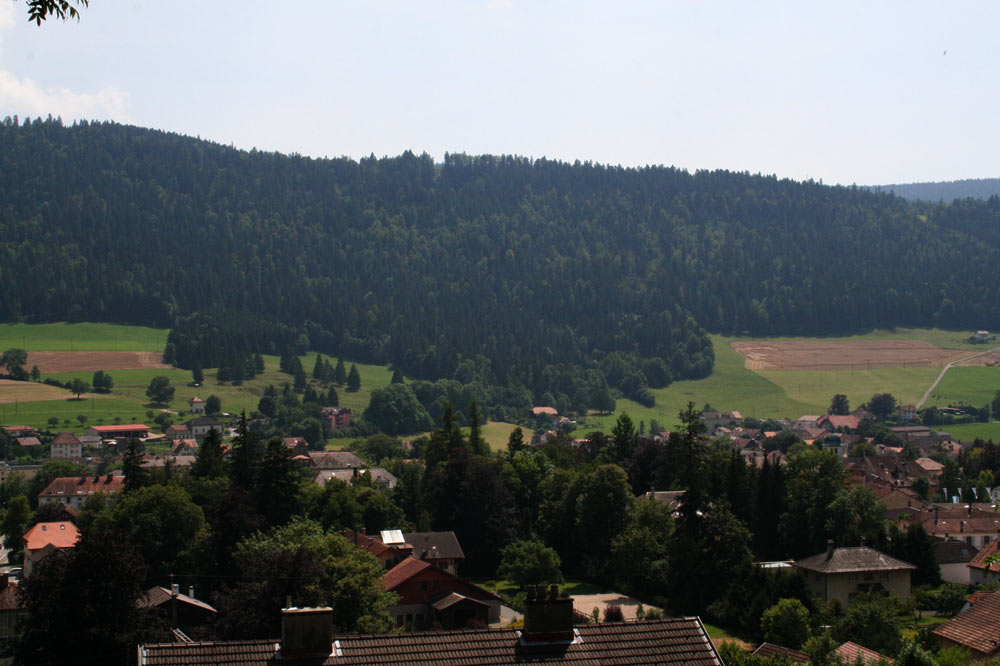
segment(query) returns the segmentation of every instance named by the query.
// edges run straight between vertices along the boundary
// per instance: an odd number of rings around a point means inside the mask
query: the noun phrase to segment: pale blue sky
[[[79,22],[28,24],[24,0],[0,0],[0,115],[110,119],[197,136],[240,147],[323,156],[395,155],[407,149],[441,158],[445,152],[512,154],[628,165],[667,164],[687,169],[718,168],[860,184],[997,177],[1000,151],[1000,3],[990,2],[674,2],[605,2],[538,0],[345,1],[93,0]]]

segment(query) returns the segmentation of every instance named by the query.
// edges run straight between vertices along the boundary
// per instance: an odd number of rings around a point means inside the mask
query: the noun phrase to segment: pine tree
[[[317,354],[316,360],[312,374],[314,379],[319,382],[324,383],[329,380],[325,371],[326,367],[324,360],[321,354]]]
[[[347,376],[347,372],[344,364],[342,359],[338,358],[337,364],[334,373],[334,380],[336,384],[340,385],[344,385],[346,381]]]
[[[142,466],[143,456],[139,449],[138,443],[134,440],[129,443],[123,458],[123,466],[124,478],[123,492],[128,493],[139,489],[145,486],[148,480],[148,471]]]
[[[201,364],[196,362],[192,369],[192,379],[194,384],[199,385],[204,382],[204,375],[200,365]]]
[[[477,401],[473,400],[469,406],[469,419],[470,425],[469,446],[472,452],[478,455],[488,455],[489,451],[488,444],[482,439],[480,431],[480,419]]]
[[[348,392],[357,392],[361,386],[361,380],[360,375],[355,364],[352,363],[352,365],[348,375],[346,384]]]
[[[307,385],[307,378],[301,363],[297,357],[294,363],[293,373],[294,375],[294,391],[304,391]]]
[[[262,374],[265,370],[265,364],[263,356],[259,352],[254,355],[254,361],[255,369],[257,374]]]
[[[395,384],[400,384],[404,383],[404,379],[403,375],[400,370],[397,368],[395,368],[390,383]]]
[[[524,439],[522,430],[520,427],[516,427],[509,435],[507,448],[510,455],[516,454],[516,453],[525,449]]]
[[[333,385],[331,385],[327,393],[325,401],[326,406],[332,406],[334,407],[339,406],[339,397]]]

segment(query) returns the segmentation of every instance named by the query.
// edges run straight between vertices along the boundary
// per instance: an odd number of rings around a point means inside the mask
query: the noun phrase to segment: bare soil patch
[[[752,370],[827,370],[866,369],[891,366],[908,366],[941,367],[949,362],[968,356],[969,352],[940,348],[925,341],[899,340],[868,341],[864,340],[843,341],[795,340],[791,341],[743,341],[731,343],[733,348],[745,358],[745,368]]]
[[[29,382],[22,382],[10,380],[0,380],[0,403],[26,402],[56,400],[65,400],[76,397],[65,389],[44,384]]]
[[[28,353],[27,368],[37,365],[41,373],[80,372],[84,371],[170,368],[163,363],[160,353],[144,351],[39,351]]]

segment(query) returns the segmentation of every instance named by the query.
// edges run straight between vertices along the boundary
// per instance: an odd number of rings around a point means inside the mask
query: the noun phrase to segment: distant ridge
[[[869,186],[868,189],[878,192],[891,192],[909,201],[950,202],[956,199],[972,198],[977,199],[986,199],[995,195],[1000,196],[1000,178],[985,178],[981,179],[968,179],[952,181]]]

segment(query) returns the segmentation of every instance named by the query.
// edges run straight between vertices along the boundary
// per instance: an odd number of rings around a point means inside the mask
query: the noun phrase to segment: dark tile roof
[[[74,445],[81,444],[81,442],[73,433],[67,432],[61,432],[51,442],[52,445],[61,444],[67,444]]]
[[[811,660],[808,654],[772,643],[764,642],[755,649],[752,654],[769,659],[774,658],[785,658],[793,662],[800,663],[807,663]]]
[[[968,563],[976,556],[977,548],[968,543],[963,540],[955,540],[951,539],[947,540],[936,540],[933,544],[933,550],[938,564]]]
[[[122,489],[124,482],[124,476],[108,474],[99,476],[63,477],[56,478],[39,494],[39,498],[55,498],[79,496],[86,496],[98,492],[115,493]]]
[[[324,660],[317,659],[302,663],[329,666],[497,666],[528,662],[595,666],[609,664],[624,666],[643,666],[678,664],[698,666],[723,666],[699,618],[675,618],[664,620],[602,624],[577,627],[577,638],[572,644],[560,643],[525,645],[521,640],[521,632],[513,629],[484,629],[467,631],[397,634],[336,636],[332,639],[338,651]],[[275,663],[280,641],[275,639],[218,643],[158,644],[140,646],[140,663],[149,666],[253,666]]]
[[[453,531],[443,531],[441,532],[429,532],[403,533],[404,542],[413,546],[413,557],[428,559],[464,559],[464,553]],[[436,557],[433,553],[434,548],[437,548]]]
[[[146,591],[139,599],[138,604],[141,608],[147,608],[158,607],[171,601],[173,597],[169,589],[160,586],[156,586]],[[217,613],[216,609],[207,603],[190,596],[179,593],[177,596],[177,602],[193,606],[212,613]]]
[[[934,635],[961,645],[982,654],[993,654],[999,646],[996,639],[1000,633],[1000,593],[995,592],[983,596],[973,605],[950,621],[934,630]]]
[[[363,462],[352,452],[344,451],[310,451],[308,454],[317,468],[324,469],[336,469],[359,468],[364,466]]]
[[[915,566],[887,555],[869,547],[836,548],[829,560],[826,552],[822,553],[794,562],[795,567],[823,573],[842,573],[885,570],[916,570]]]

